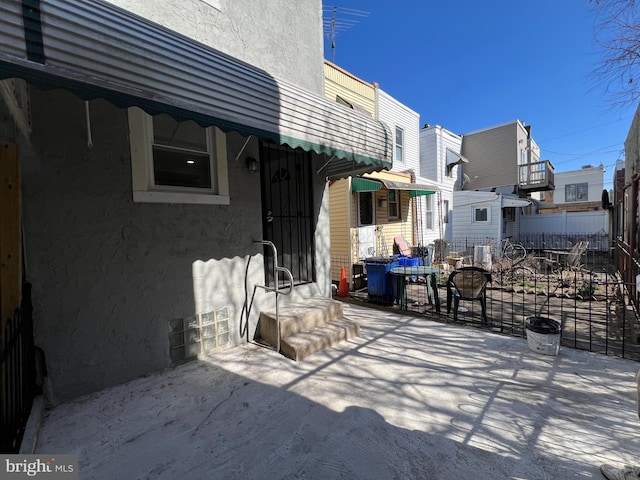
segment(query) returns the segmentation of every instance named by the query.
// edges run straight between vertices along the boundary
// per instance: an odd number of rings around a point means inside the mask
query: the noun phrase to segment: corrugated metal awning
[[[532,203],[531,202],[527,200],[513,198],[507,197],[503,197],[502,200],[502,207],[524,207],[528,206]]]
[[[22,78],[40,88],[64,88],[85,99],[104,98],[121,107],[137,106],[152,114],[167,113],[179,120],[191,119],[203,126],[215,125],[225,131],[236,131],[244,136],[255,135],[262,140],[325,154],[330,158],[323,169],[327,177],[335,177],[392,168],[392,133],[382,122],[366,117],[294,85],[274,78],[265,72],[209,47],[203,45],[114,6],[100,1],[72,0],[46,0],[23,2],[0,0],[0,79]]]
[[[379,190],[384,186],[389,190],[400,190],[409,191],[411,197],[434,194],[440,190],[436,185],[426,184],[409,183],[380,179],[357,177],[352,178],[352,192],[376,191]]]
[[[434,194],[440,190],[436,185],[427,184],[407,183],[387,180],[385,179],[381,179],[379,180],[387,189],[391,189],[409,191],[411,197]]]

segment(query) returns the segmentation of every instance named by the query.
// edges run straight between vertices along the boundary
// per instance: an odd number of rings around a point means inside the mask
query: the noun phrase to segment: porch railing
[[[0,451],[4,454],[18,453],[36,392],[35,373],[35,364],[33,330],[31,292],[30,284],[24,284],[23,289],[23,296],[21,308],[16,310],[12,318],[7,319],[3,336],[0,355]]]

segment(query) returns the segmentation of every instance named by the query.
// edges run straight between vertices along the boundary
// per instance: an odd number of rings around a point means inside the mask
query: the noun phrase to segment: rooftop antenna
[[[341,32],[345,31],[359,23],[359,19],[354,17],[367,17],[369,12],[336,6],[323,6],[323,27],[325,35],[331,43],[331,61],[335,64],[336,36]]]

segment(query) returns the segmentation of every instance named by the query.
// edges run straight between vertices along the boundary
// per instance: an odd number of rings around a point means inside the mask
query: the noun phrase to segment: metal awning
[[[447,147],[446,150],[446,163],[447,167],[451,167],[463,163],[467,163],[469,162],[467,158]]]
[[[330,178],[392,168],[392,142],[391,131],[380,121],[359,114],[325,98],[273,77],[266,72],[105,2],[80,0],[44,0],[23,2],[0,0],[0,79],[21,78],[42,89],[63,88],[85,99],[104,98],[121,107],[138,106],[150,114],[167,113],[179,120],[191,119],[203,126],[215,125],[225,131],[236,131],[244,136],[256,135],[259,139],[328,155],[323,172]]]
[[[382,188],[382,185],[389,190],[398,190],[409,191],[411,197],[434,194],[440,190],[436,185],[426,184],[409,183],[394,181],[383,179],[377,179],[370,178],[356,177],[352,179],[352,192],[376,191]]]
[[[506,197],[502,197],[502,207],[524,207],[528,206],[532,203],[531,202],[527,200],[512,198]]]
[[[409,191],[411,197],[434,194],[440,190],[436,185],[427,184],[407,183],[380,179],[380,181],[387,189],[392,190],[400,190]]]

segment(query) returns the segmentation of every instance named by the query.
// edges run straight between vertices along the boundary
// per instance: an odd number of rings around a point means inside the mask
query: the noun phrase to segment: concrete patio
[[[46,414],[36,442],[37,453],[79,454],[80,479],[391,479],[538,479],[603,478],[597,469],[601,463],[618,464],[640,462],[640,424],[636,412],[635,374],[640,366],[637,362],[562,347],[557,357],[531,353],[524,339],[499,335],[473,328],[430,321],[425,318],[345,304],[345,318],[361,322],[361,336],[296,363],[257,344],[234,348],[165,372],[156,374],[59,406]]]

